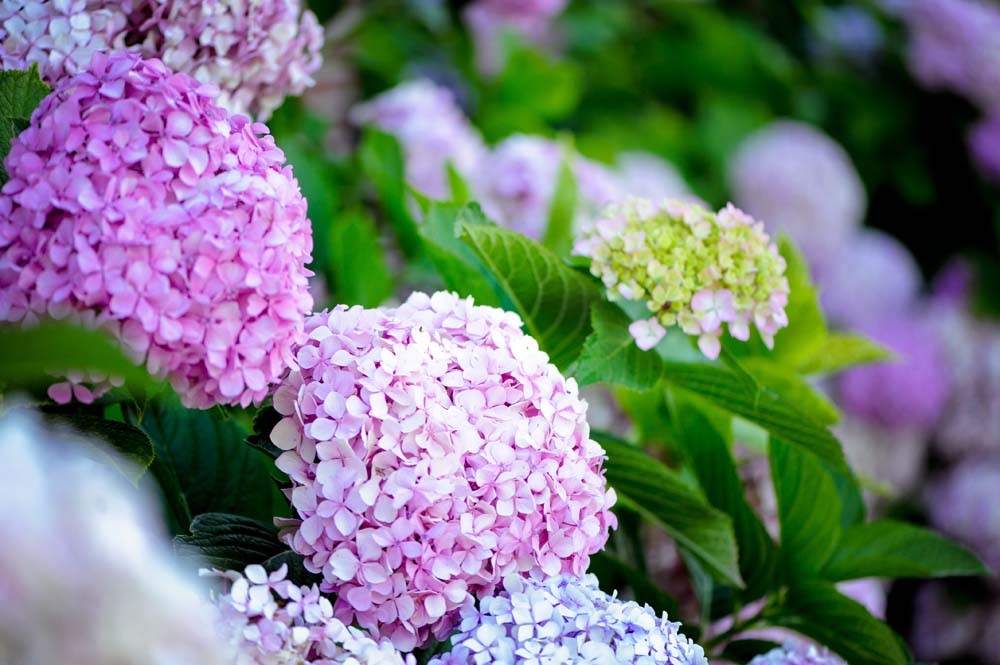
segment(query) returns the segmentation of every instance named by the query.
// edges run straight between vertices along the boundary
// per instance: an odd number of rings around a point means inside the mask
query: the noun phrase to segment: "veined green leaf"
[[[663,373],[663,362],[655,351],[641,351],[628,331],[629,318],[617,305],[601,300],[593,304],[591,314],[592,333],[588,336],[577,362],[574,374],[580,385],[587,385],[598,382],[605,382],[640,391],[650,389],[658,383]]]
[[[894,358],[892,352],[863,336],[851,333],[832,332],[826,337],[813,355],[803,360],[797,370],[803,374],[828,374],[838,372],[853,366],[890,361]]]

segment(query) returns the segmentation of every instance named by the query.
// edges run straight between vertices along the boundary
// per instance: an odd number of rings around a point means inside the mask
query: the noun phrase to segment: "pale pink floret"
[[[307,289],[312,241],[305,203],[294,177],[264,125],[228,113],[213,104],[213,89],[169,70],[161,63],[131,54],[96,55],[88,71],[62,80],[34,113],[31,126],[15,138],[5,164],[11,178],[0,192],[0,237],[0,320],[31,323],[41,316],[71,317],[87,325],[105,327],[121,340],[126,350],[157,376],[168,377],[187,405],[205,408],[217,403],[259,404],[294,362],[293,347],[303,339],[303,319],[313,305]],[[66,389],[58,386],[53,397],[66,397]]]
[[[275,393],[274,406],[285,417],[271,433],[274,444],[285,451],[276,463],[294,481],[290,497],[298,518],[281,535],[304,558],[308,569],[324,574],[321,589],[338,593],[335,614],[345,622],[354,621],[406,651],[452,631],[460,608],[492,593],[505,575],[530,572],[584,574],[591,554],[601,549],[616,518],[609,510],[615,500],[602,475],[603,449],[589,437],[585,403],[579,399],[575,381],[563,378],[532,338],[523,335],[519,316],[441,292],[430,296],[416,292],[398,309],[339,308],[313,316],[306,324],[309,340],[297,353],[299,367]]]
[[[636,321],[629,325],[629,332],[636,342],[636,344],[640,349],[645,351],[654,348],[664,336],[666,332],[654,316],[648,319]]]

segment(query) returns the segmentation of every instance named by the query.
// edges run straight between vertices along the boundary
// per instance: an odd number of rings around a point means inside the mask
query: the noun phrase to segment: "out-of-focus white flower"
[[[192,575],[186,575],[175,566],[166,537],[154,527],[158,520],[150,502],[111,467],[82,456],[88,444],[70,435],[42,430],[25,416],[6,416],[0,423],[0,447],[4,460],[5,480],[0,486],[0,625],[0,662],[33,665],[72,663],[76,665],[146,665],[150,663],[177,665],[222,665],[230,662],[214,631],[214,613]]]

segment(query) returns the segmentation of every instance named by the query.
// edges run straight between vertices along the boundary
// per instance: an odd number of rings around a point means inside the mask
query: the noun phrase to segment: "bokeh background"
[[[320,303],[381,304],[417,288],[438,286],[418,262],[405,261],[406,242],[393,232],[392,215],[375,214],[367,204],[379,143],[361,139],[371,126],[394,136],[401,147],[415,215],[420,197],[476,199],[496,221],[538,238],[560,213],[582,224],[606,200],[620,195],[692,197],[716,209],[732,201],[796,243],[807,260],[831,326],[868,335],[897,354],[893,363],[856,369],[820,387],[844,413],[836,430],[863,477],[873,512],[935,526],[970,546],[1000,574],[1000,267],[997,234],[1000,212],[1000,4],[982,0],[879,0],[848,2],[737,0],[478,0],[470,3],[427,0],[391,2],[310,2],[325,28],[324,64],[304,98],[290,98],[268,122],[308,198],[316,241],[314,291]],[[861,584],[855,594],[905,636],[921,660],[1000,663],[1000,585],[978,579],[927,583]],[[647,565],[666,591],[683,601],[686,574],[670,542],[651,534],[645,544]],[[612,395],[590,394],[591,416],[604,428],[626,432],[634,426]],[[774,510],[761,460],[748,451],[743,471],[763,514]]]

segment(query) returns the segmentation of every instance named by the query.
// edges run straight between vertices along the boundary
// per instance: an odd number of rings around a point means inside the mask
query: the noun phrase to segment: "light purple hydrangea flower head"
[[[830,653],[827,649],[810,644],[798,642],[791,642],[780,648],[774,649],[751,660],[749,665],[845,665],[843,660]]]
[[[301,665],[414,665],[413,656],[404,657],[388,642],[377,643],[361,630],[343,623],[334,616],[332,603],[320,593],[318,586],[299,586],[286,579],[287,565],[269,574],[261,565],[250,565],[242,572],[213,573],[225,579],[225,590],[215,598],[219,611],[219,634],[228,643],[235,656],[233,662],[243,665],[275,665],[286,663]]]
[[[396,137],[401,145],[406,163],[405,169],[407,181],[424,195],[437,199],[449,199],[449,185],[446,166],[449,162],[461,174],[473,173],[486,148],[479,134],[471,125],[449,90],[427,79],[418,79],[405,82],[351,109],[351,120],[358,125],[371,125]]]
[[[969,145],[971,154],[985,176],[995,182],[1000,183],[1000,108],[978,123],[969,134]]]
[[[1000,573],[1000,507],[997,503],[997,489],[1000,485],[1000,457],[986,458],[969,457],[951,468],[928,489],[927,499],[930,521],[934,527],[966,544],[981,557],[985,564],[996,573]]]
[[[654,154],[641,151],[628,151],[619,154],[616,159],[615,173],[620,189],[624,195],[656,201],[668,198],[678,198],[693,197],[683,177],[676,167],[666,160]]]
[[[502,141],[481,162],[472,177],[472,188],[486,215],[501,225],[533,238],[540,239],[545,234],[558,184],[560,171],[567,159],[576,184],[577,197],[574,223],[578,226],[594,216],[600,207],[617,197],[619,193],[618,183],[612,173],[603,165],[577,155],[568,155],[559,143],[543,136],[515,134]]]
[[[193,571],[188,574],[177,567],[167,536],[158,529],[158,511],[149,497],[137,490],[116,467],[131,468],[93,443],[68,433],[43,430],[25,416],[6,415],[0,423],[0,447],[3,451],[6,478],[0,486],[0,540],[0,661],[22,665],[50,665],[54,663],[143,665],[153,662],[216,665],[231,663],[213,628],[215,616]]]
[[[89,66],[93,54],[124,50],[139,52],[146,58],[160,59],[174,71],[189,74],[201,82],[215,84],[221,90],[216,103],[234,112],[266,120],[288,94],[300,94],[313,83],[311,76],[320,66],[323,34],[314,14],[302,10],[300,0],[205,0],[195,3],[178,0],[0,0],[0,63],[5,68],[24,69],[31,63],[38,63],[45,79],[54,84],[63,76],[78,74]]]
[[[660,617],[648,606],[621,600],[600,590],[595,576],[589,575],[579,578],[568,575],[542,578],[505,578],[504,590],[494,596],[481,598],[478,609],[471,605],[463,608],[459,632],[452,637],[452,651],[430,660],[431,665],[468,665],[530,663],[568,664],[572,663],[615,664],[707,665],[708,661],[702,648],[680,633],[681,623],[669,621],[665,613]]]
[[[952,596],[946,583],[941,581],[933,581],[924,584],[916,593],[913,603],[913,621],[909,641],[917,658],[931,662],[950,660],[968,653],[982,631],[985,619],[984,608],[978,605],[960,601]]]
[[[842,147],[819,129],[803,123],[785,120],[773,123],[751,135],[738,149],[731,161],[728,176],[735,203],[754,217],[763,221],[771,233],[787,232],[813,266],[822,265],[824,257],[839,246],[864,219],[867,202],[864,186],[848,155]]]
[[[897,358],[888,362],[850,369],[839,377],[839,401],[845,410],[876,424],[892,429],[911,428],[927,432],[934,426],[949,400],[951,375],[937,333],[930,321],[922,313],[911,313],[899,316],[888,316],[873,320],[860,328],[870,337],[895,353]]]
[[[922,286],[922,278],[917,264],[907,248],[892,236],[877,230],[865,228],[853,233],[837,251],[831,252],[831,260],[824,269],[818,271],[816,277],[824,310],[833,323],[847,327],[861,327],[881,318],[902,316],[915,306]]]
[[[502,50],[503,31],[511,31],[534,45],[543,45],[549,38],[552,21],[564,10],[569,0],[475,0],[464,9],[463,17],[472,34],[476,49],[476,60],[479,70],[486,74],[496,74],[503,65]]]
[[[135,358],[144,360],[152,374],[169,378],[187,406],[206,408],[217,403],[259,404],[294,362],[293,347],[303,340],[304,316],[312,307],[308,283],[312,238],[305,203],[296,181],[265,126],[228,113],[212,103],[212,89],[183,74],[173,74],[161,62],[123,53],[96,56],[87,71],[61,81],[35,112],[30,126],[15,139],[4,163],[11,177],[0,192],[0,320],[31,322],[41,316],[70,317],[109,329]]]
[[[271,441],[284,452],[276,462],[294,483],[289,497],[298,516],[281,535],[313,571],[324,574],[323,590],[338,593],[335,612],[345,623],[354,620],[378,637],[388,637],[403,651],[446,636],[453,627],[459,608],[492,591],[505,575],[533,572],[583,574],[591,554],[601,549],[616,521],[609,509],[616,499],[602,475],[603,449],[589,437],[585,403],[579,399],[575,380],[563,378],[532,338],[523,334],[519,316],[441,291],[431,296],[416,292],[399,308],[370,310],[342,307],[310,317],[307,323],[308,340],[297,352],[300,370],[292,373],[275,394],[274,406],[284,417],[272,431]]]
[[[996,38],[1000,31],[1000,8],[994,3],[983,0],[912,0],[906,9],[905,16],[910,32],[908,56],[910,68],[917,79],[924,85],[933,89],[945,89],[967,97],[986,111],[1000,107],[1000,44]]]
[[[636,321],[629,328],[640,349],[652,349],[665,334],[665,328],[677,324],[686,334],[698,336],[699,347],[708,358],[717,358],[721,349],[720,339],[725,328],[738,340],[749,340],[751,323],[755,326],[768,346],[773,345],[773,336],[789,323],[785,311],[789,288],[785,273],[786,263],[760,223],[730,204],[716,214],[701,206],[675,199],[654,203],[636,198],[607,206],[596,222],[579,236],[573,252],[591,258],[591,273],[602,279],[609,297],[643,302],[652,314],[651,319]]]

